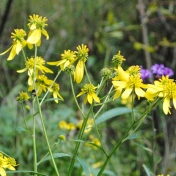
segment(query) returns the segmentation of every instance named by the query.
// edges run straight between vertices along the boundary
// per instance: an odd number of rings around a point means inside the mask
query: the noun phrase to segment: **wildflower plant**
[[[112,57],[111,66],[110,68],[103,68],[100,73],[101,77],[99,84],[94,85],[90,78],[89,73],[86,67],[86,62],[89,58],[89,50],[87,46],[83,44],[77,46],[76,51],[66,50],[60,55],[60,60],[46,62],[44,57],[38,55],[37,50],[42,45],[42,34],[49,40],[49,34],[45,28],[48,26],[46,17],[45,17],[34,14],[29,17],[29,21],[28,25],[29,29],[28,35],[23,29],[15,29],[11,37],[13,40],[12,46],[0,55],[4,55],[10,50],[10,54],[7,59],[8,61],[13,59],[22,51],[24,58],[24,67],[16,71],[21,74],[25,74],[28,78],[26,82],[28,86],[26,89],[27,91],[21,90],[16,99],[22,106],[23,110],[27,109],[31,111],[31,115],[33,118],[33,125],[32,129],[27,125],[25,117],[23,118],[26,131],[32,136],[34,164],[33,172],[29,171],[29,173],[36,175],[42,175],[38,169],[38,165],[42,163],[43,160],[51,160],[55,171],[55,175],[59,176],[61,166],[56,164],[56,160],[61,158],[54,156],[50,143],[44,121],[45,116],[42,111],[43,106],[45,101],[53,101],[59,105],[60,101],[67,101],[62,94],[61,83],[58,78],[61,74],[59,73],[66,73],[69,81],[72,92],[72,96],[79,111],[82,119],[77,125],[74,122],[60,121],[56,130],[75,130],[78,134],[74,136],[76,141],[72,155],[67,155],[71,158],[68,169],[64,171],[69,176],[73,174],[76,159],[80,163],[83,168],[86,175],[90,175],[89,167],[84,160],[79,157],[78,158],[81,142],[85,142],[87,147],[91,145],[98,150],[102,150],[105,160],[98,161],[99,165],[97,176],[102,175],[115,152],[129,137],[135,133],[149,113],[161,103],[163,102],[163,112],[166,114],[171,113],[170,109],[172,109],[171,100],[175,109],[176,109],[176,84],[175,80],[168,78],[174,74],[169,68],[165,69],[164,68],[158,69],[158,65],[154,65],[152,68],[153,73],[160,77],[159,79],[154,81],[154,83],[148,83],[146,84],[144,80],[150,76],[151,74],[137,65],[131,66],[125,70],[123,67],[123,63],[126,59],[122,56],[120,51]],[[119,140],[114,143],[110,151],[107,149],[105,144],[102,139],[99,128],[100,121],[104,121],[99,116],[107,103],[113,103],[120,98],[131,103],[130,109],[131,115],[131,123]],[[48,151],[44,157],[40,159],[37,155],[36,140],[36,115],[39,115]],[[2,153],[0,153],[0,176],[6,176],[6,169],[14,170],[17,165],[14,159],[7,157]],[[140,116],[135,114],[135,101],[140,100],[146,101],[147,105],[148,105]],[[54,79],[49,78],[48,74],[54,74],[53,70],[49,68],[49,65],[59,67]],[[29,49],[35,50],[33,56],[26,56],[24,50],[27,45]],[[88,137],[91,142],[82,140],[86,134],[92,130],[90,129],[94,129],[95,134]],[[103,91],[106,86],[107,81],[111,83],[107,92]],[[67,137],[60,135],[59,137],[59,141],[64,141]],[[84,96],[83,101],[84,106],[89,110],[85,111],[81,101],[81,96]],[[80,92],[75,92],[75,87],[79,88]],[[31,108],[26,103],[31,100]],[[50,94],[54,98],[49,98]]]

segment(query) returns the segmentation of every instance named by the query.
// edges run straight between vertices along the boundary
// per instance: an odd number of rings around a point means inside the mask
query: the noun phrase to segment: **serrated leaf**
[[[118,107],[120,108],[115,108],[108,111],[107,111],[98,117],[95,122],[97,124],[99,124],[108,120],[114,117],[124,114],[131,113],[131,109],[130,108],[122,107]]]
[[[71,157],[71,156],[65,153],[54,153],[53,156],[54,158],[67,157]],[[40,161],[40,163],[51,159],[51,156],[47,156],[47,157]]]
[[[76,156],[76,157],[83,169],[86,175],[86,176],[90,176],[90,172],[88,167],[86,163],[80,158]]]

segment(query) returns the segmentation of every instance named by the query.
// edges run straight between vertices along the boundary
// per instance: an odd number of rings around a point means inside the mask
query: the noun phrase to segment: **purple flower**
[[[162,76],[164,76],[168,75],[170,77],[174,75],[174,74],[173,70],[167,67],[166,67],[162,64],[154,64],[151,68],[153,74],[156,74],[156,77],[159,78]]]
[[[151,73],[148,69],[144,69],[141,67],[140,71],[141,75],[141,79],[144,80],[148,79],[146,78],[151,78],[152,74]]]
[[[171,69],[167,67],[165,67],[164,70],[163,74],[164,76],[168,75],[170,77],[174,75],[174,71]]]

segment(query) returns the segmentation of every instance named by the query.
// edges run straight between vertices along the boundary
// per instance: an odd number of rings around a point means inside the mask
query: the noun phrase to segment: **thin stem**
[[[88,80],[91,85],[91,81],[89,76],[87,70],[86,66],[84,66],[84,69]],[[84,62],[84,64],[85,64],[85,63]]]
[[[33,118],[33,132],[32,136],[33,146],[34,162],[34,172],[37,172],[37,156],[36,141],[36,137],[35,122],[35,114],[34,116],[35,112],[34,113],[35,105],[35,98],[33,98],[32,103]]]
[[[153,108],[154,106],[155,108],[156,102],[154,102],[154,104],[153,102],[140,118],[133,122],[132,124],[127,130],[115,146],[107,157],[97,176],[101,176],[103,173],[108,163],[112,156],[122,143],[123,142],[125,141],[125,137],[126,138],[130,135],[128,135],[131,129],[139,122],[139,126],[138,124],[134,131],[133,132],[133,134],[135,130],[136,131],[139,127],[141,123],[146,116]]]
[[[93,106],[93,104],[92,104],[86,117],[84,118],[83,123],[78,135],[78,140],[81,140],[83,136],[87,122],[91,112],[92,112]],[[78,151],[80,144],[80,142],[77,142],[74,150],[74,154],[72,158],[68,173],[68,176],[71,176],[74,165],[76,159],[77,153],[78,155]]]
[[[38,96],[36,96],[37,103],[39,112],[40,118],[41,121],[44,134],[44,138],[45,137],[48,148],[51,158],[52,162],[54,166],[54,168],[56,172],[57,176],[59,176],[59,172],[54,159],[50,145],[47,134],[44,122],[42,113],[39,101]]]
[[[71,73],[70,75],[70,82],[73,96],[75,102],[79,110],[84,118],[85,118],[85,116],[79,105],[77,100],[76,97],[74,90],[72,79]]]

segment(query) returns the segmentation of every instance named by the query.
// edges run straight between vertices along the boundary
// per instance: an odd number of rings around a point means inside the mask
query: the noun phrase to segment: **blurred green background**
[[[48,25],[46,29],[50,37],[49,42],[42,38],[42,46],[38,49],[39,55],[44,57],[46,61],[54,61],[60,59],[60,55],[63,51],[68,49],[75,50],[77,46],[83,43],[89,47],[89,58],[87,62],[88,71],[90,71],[92,80],[96,85],[100,80],[100,70],[104,67],[111,67],[111,58],[120,50],[122,55],[126,58],[125,67],[138,64],[146,68],[150,68],[152,64],[161,63],[175,71],[176,65],[176,2],[173,0],[76,0],[0,0],[0,54],[11,46],[11,33],[14,29],[21,28],[28,30],[27,24],[29,15],[36,14],[48,18]],[[161,173],[166,174],[176,175],[176,132],[175,128],[176,122],[176,113],[174,110],[171,115],[164,116],[162,112],[162,107],[160,107],[148,116],[138,133],[139,138],[128,141],[118,150],[108,166],[107,175],[129,176],[135,176],[146,175],[146,168],[157,174]],[[21,52],[15,59],[9,62],[5,59],[9,56],[7,55],[0,56],[0,142],[0,150],[1,150],[16,158],[19,165],[18,169],[32,170],[32,142],[29,135],[17,127],[23,125],[23,121],[19,104],[16,101],[16,97],[21,90],[27,91],[27,76],[18,74],[15,70],[25,68]],[[70,96],[70,91],[69,78],[64,75],[59,78],[58,82],[61,88],[61,94],[65,100],[58,105],[54,103],[45,105],[44,113],[46,117],[47,128],[51,143],[55,142],[60,134],[64,133],[67,137],[76,138],[76,134],[70,134],[71,132],[57,130],[57,125],[62,119],[76,123],[81,118]],[[102,135],[109,150],[117,139],[123,134],[124,130],[130,123],[128,114],[112,119],[101,126]],[[87,163],[91,166],[100,160],[101,161],[102,154],[91,148],[87,152],[87,148],[83,145],[81,149],[81,155],[83,159],[88,158]],[[43,156],[47,150],[44,139],[42,135],[41,125],[38,121],[38,155]],[[74,143],[69,141],[64,141],[58,146],[57,151],[71,154]],[[58,160],[58,165],[61,165],[61,175],[66,175],[69,159],[64,157]],[[53,169],[48,162],[39,165],[39,170],[54,176]],[[119,101],[106,106],[104,113],[108,110],[120,106],[125,106]],[[73,175],[84,175],[84,174],[79,164],[77,164]],[[140,114],[146,105],[141,101],[137,108]],[[31,117],[27,114],[25,114],[30,127]],[[26,48],[26,52],[29,57],[34,54]],[[81,85],[76,89],[80,90]],[[82,154],[87,153],[87,156]]]

